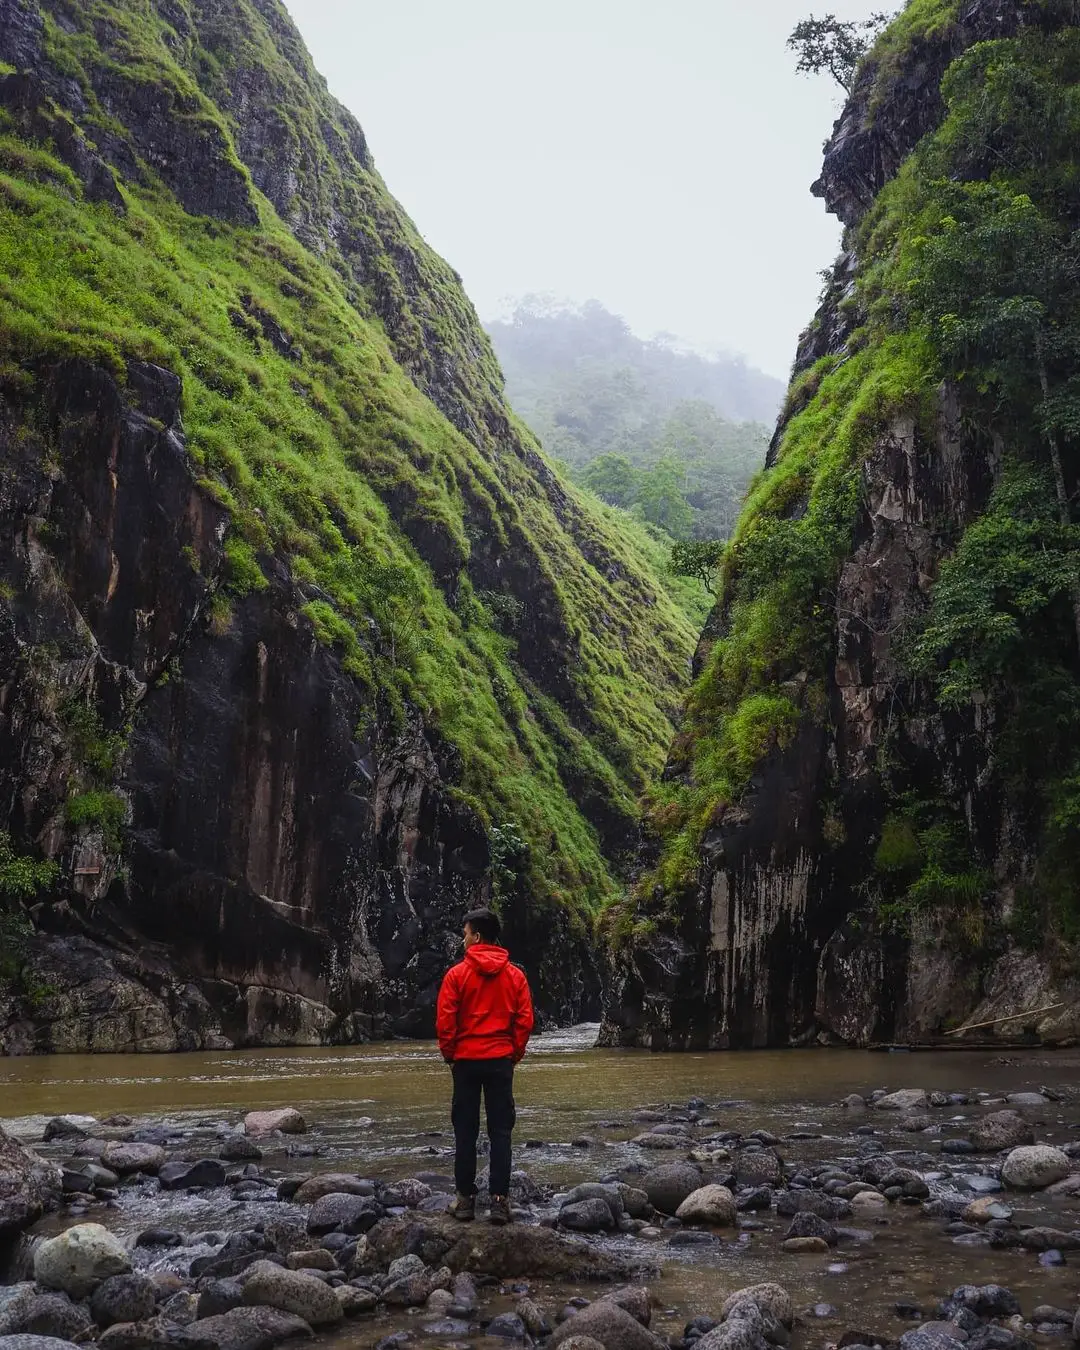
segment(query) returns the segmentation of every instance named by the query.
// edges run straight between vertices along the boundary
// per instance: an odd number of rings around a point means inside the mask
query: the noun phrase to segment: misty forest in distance
[[[751,477],[763,466],[766,447],[784,392],[783,382],[749,366],[741,356],[699,354],[666,333],[647,341],[633,334],[628,323],[595,299],[579,304],[532,294],[515,301],[508,316],[485,324],[506,379],[508,403],[538,436],[548,457],[563,465],[576,482],[612,506],[628,511],[672,540],[720,540],[730,535]]]

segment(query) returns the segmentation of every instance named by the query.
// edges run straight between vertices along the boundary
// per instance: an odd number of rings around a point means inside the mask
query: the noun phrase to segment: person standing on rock
[[[441,1053],[453,1072],[452,1120],[455,1136],[455,1182],[457,1194],[450,1212],[460,1220],[475,1218],[477,1143],[480,1125],[480,1102],[483,1094],[490,1147],[490,1221],[500,1225],[510,1222],[509,1193],[513,1129],[516,1119],[513,1086],[514,1068],[524,1055],[534,1022],[531,992],[523,970],[510,963],[508,951],[498,944],[500,921],[489,908],[469,912],[463,920],[464,959],[448,971],[441,985],[437,1006],[437,1034]]]

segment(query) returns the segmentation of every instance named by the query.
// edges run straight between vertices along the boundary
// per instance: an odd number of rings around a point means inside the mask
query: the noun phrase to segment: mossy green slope
[[[1022,889],[1040,932],[1076,929],[1080,895],[1077,889],[1078,655],[1069,599],[1080,579],[1080,534],[1062,501],[1074,495],[1078,474],[1076,361],[1080,350],[1076,252],[1080,205],[1074,148],[1080,129],[1080,9],[1069,0],[1022,0],[1006,8],[1010,35],[961,49],[942,82],[943,114],[846,239],[847,253],[826,291],[822,312],[846,328],[844,345],[800,371],[792,384],[772,460],[753,486],[726,556],[722,598],[710,624],[669,773],[648,794],[657,859],[639,888],[643,912],[687,904],[702,874],[705,831],[749,791],[753,774],[807,722],[830,725],[830,679],[837,649],[837,592],[842,566],[852,553],[866,458],[898,419],[911,418],[925,445],[934,446],[943,381],[956,393],[966,435],[1001,447],[1000,480],[971,521],[941,522],[945,560],[925,611],[893,638],[905,681],[896,691],[894,722],[995,704],[995,775],[1035,859]],[[868,56],[863,73],[869,122],[888,108],[896,79],[910,76],[924,50],[954,42],[966,7],[953,0],[911,0]],[[992,889],[975,822],[961,823],[962,848],[946,869],[923,841],[893,891],[888,915],[930,903],[948,908],[970,904],[967,892]],[[896,798],[894,821],[914,818],[903,767],[890,764],[888,741],[880,747],[883,787]],[[1056,498],[1052,463],[1055,447],[1063,463],[1064,498]],[[920,802],[936,820],[943,814],[924,781]],[[874,894],[882,888],[865,859]]]
[[[182,375],[187,446],[206,487],[230,510],[229,569],[216,603],[215,623],[229,624],[229,593],[262,586],[266,555],[283,555],[307,600],[306,616],[392,718],[415,710],[461,754],[460,791],[491,825],[513,824],[530,846],[527,883],[534,898],[592,912],[618,889],[613,868],[631,828],[637,795],[662,765],[692,643],[689,625],[657,580],[642,544],[556,476],[502,401],[500,371],[454,272],[426,247],[378,177],[357,123],[328,95],[278,0],[5,0],[11,21],[1,74],[24,68],[28,48],[46,89],[33,126],[10,100],[0,114],[0,379],[26,386],[45,363],[76,354],[109,365],[122,378],[129,359],[151,360]],[[121,204],[92,200],[68,150],[73,135],[82,151],[116,177]]]

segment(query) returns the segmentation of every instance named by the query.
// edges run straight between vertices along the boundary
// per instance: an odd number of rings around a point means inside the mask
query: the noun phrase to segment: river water
[[[854,1118],[837,1104],[847,1093],[907,1087],[993,1096],[1045,1087],[1062,1099],[1030,1114],[1039,1141],[1073,1142],[1080,1126],[1080,1055],[1074,1052],[872,1053],[838,1049],[669,1055],[593,1048],[596,1027],[582,1027],[537,1037],[517,1077],[516,1163],[538,1181],[562,1187],[682,1155],[650,1155],[629,1141],[644,1128],[630,1119],[633,1110],[703,1098],[724,1129],[773,1131],[785,1160],[853,1157],[858,1126],[872,1126],[885,1147],[942,1157],[940,1175],[933,1161],[919,1165],[936,1195],[966,1194],[963,1172],[987,1161],[938,1155],[942,1138],[962,1137],[984,1104],[935,1111],[929,1132],[900,1132],[884,1112]],[[223,1122],[234,1126],[249,1109],[298,1107],[312,1128],[292,1155],[267,1153],[263,1166],[284,1172],[347,1171],[384,1178],[453,1170],[448,1117],[450,1078],[433,1043],[403,1042],[346,1048],[282,1049],[157,1056],[63,1056],[0,1060],[0,1124],[28,1143],[40,1141],[45,1121],[61,1112],[172,1121],[187,1133],[187,1153],[214,1157]],[[805,1326],[795,1341],[818,1346],[853,1328],[894,1337],[912,1324],[897,1321],[893,1304],[907,1298],[928,1309],[959,1283],[1002,1283],[1019,1295],[1026,1315],[1040,1302],[1074,1309],[1080,1301],[1080,1262],[1046,1269],[1032,1252],[959,1245],[918,1207],[890,1206],[883,1222],[866,1221],[866,1240],[819,1255],[791,1256],[778,1249],[787,1220],[758,1214],[716,1246],[699,1249],[635,1242],[635,1250],[663,1271],[650,1285],[664,1303],[657,1329],[676,1333],[689,1315],[716,1313],[727,1292],[762,1279],[777,1279],[790,1289],[798,1307],[829,1303],[836,1311]],[[170,1224],[184,1230],[242,1228],[263,1215],[227,1198],[160,1194],[152,1187],[122,1193],[118,1210],[88,1215],[131,1236],[150,1224]],[[1080,1201],[1009,1194],[1018,1222],[1080,1229]],[[336,1344],[372,1345],[392,1327],[366,1319],[335,1335]],[[536,1286],[533,1293],[553,1311],[570,1291]],[[45,1150],[60,1158],[62,1144]]]

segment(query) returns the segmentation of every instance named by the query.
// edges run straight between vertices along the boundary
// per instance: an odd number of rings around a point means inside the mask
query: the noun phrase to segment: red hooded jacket
[[[446,1060],[480,1060],[512,1057],[516,1064],[523,1057],[534,1022],[530,991],[524,972],[510,963],[508,950],[495,945],[477,942],[467,949],[464,960],[451,968],[444,977],[437,1003],[437,1033],[441,1052]]]

